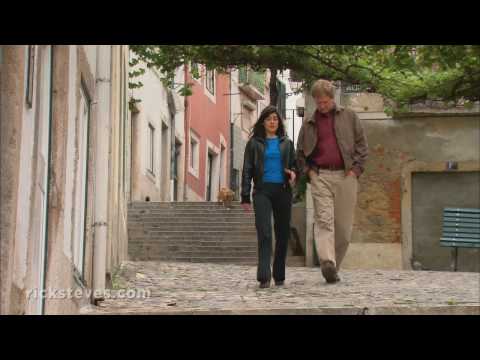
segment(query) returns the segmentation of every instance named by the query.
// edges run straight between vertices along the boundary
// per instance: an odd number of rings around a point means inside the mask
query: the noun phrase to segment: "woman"
[[[260,288],[269,288],[272,275],[270,265],[272,250],[272,239],[271,216],[273,211],[274,226],[276,241],[273,268],[273,276],[276,286],[283,286],[285,278],[285,265],[290,228],[292,196],[292,188],[296,177],[294,172],[295,156],[293,142],[287,137],[281,117],[274,106],[269,106],[262,111],[259,118],[253,127],[251,136],[246,146],[245,151],[242,178],[242,199],[241,204],[245,211],[251,211],[250,191],[252,178],[254,183],[253,196],[253,201],[258,242],[258,258],[257,279],[260,283]]]

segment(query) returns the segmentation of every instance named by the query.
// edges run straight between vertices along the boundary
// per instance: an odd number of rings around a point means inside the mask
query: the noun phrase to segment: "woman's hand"
[[[292,187],[295,185],[296,176],[295,172],[288,169],[285,169],[285,173],[289,176],[289,182]]]
[[[241,206],[246,213],[247,211],[247,213],[252,211],[252,207],[250,203],[242,203]]]

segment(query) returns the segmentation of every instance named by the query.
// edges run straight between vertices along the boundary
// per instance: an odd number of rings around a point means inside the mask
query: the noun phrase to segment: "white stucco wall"
[[[135,120],[135,133],[133,134],[137,148],[136,156],[132,160],[135,164],[137,171],[132,174],[136,177],[135,185],[132,190],[132,201],[145,201],[146,196],[150,197],[150,201],[170,201],[170,152],[171,143],[170,138],[171,130],[170,117],[168,105],[168,94],[160,79],[160,75],[156,70],[150,69],[146,69],[146,73],[137,79],[143,83],[142,87],[133,91],[133,97],[142,101],[137,105],[139,111]],[[154,149],[155,153],[154,160],[154,177],[148,170],[149,148],[149,123],[154,127]],[[166,145],[162,144],[162,126],[167,126],[167,136],[163,139],[167,141]]]
[[[76,95],[77,59],[77,46],[74,45],[69,48],[69,71],[68,108],[68,124],[66,164],[65,202],[64,231],[64,254],[68,259],[72,259],[72,234],[73,236],[72,221],[73,195],[74,179],[75,150],[76,124]]]
[[[27,250],[29,234],[30,220],[30,212],[32,197],[32,190],[33,174],[32,170],[33,154],[33,148],[35,141],[35,117],[37,92],[36,89],[37,82],[34,80],[34,86],[32,108],[29,108],[24,101],[21,145],[20,150],[20,164],[19,189],[23,189],[18,194],[17,217],[16,221],[15,248],[15,252],[13,280],[19,288],[24,288],[25,277],[27,270]],[[24,46],[25,50],[25,59],[28,59],[28,46]],[[27,81],[27,71],[28,67],[26,62],[25,67],[25,81]],[[37,79],[38,67],[35,72],[34,79]]]
[[[77,45],[79,46],[83,46],[84,49],[86,54],[88,64],[89,64],[91,75],[92,73],[95,78],[96,70],[97,49],[97,45]]]

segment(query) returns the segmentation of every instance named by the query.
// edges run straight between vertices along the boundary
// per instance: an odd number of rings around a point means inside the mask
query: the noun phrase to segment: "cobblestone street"
[[[467,314],[480,315],[480,273],[467,273],[412,271],[384,271],[380,270],[358,271],[341,271],[341,283],[333,285],[326,284],[319,268],[287,267],[287,278],[284,287],[272,287],[268,289],[259,289],[256,280],[256,267],[252,266],[190,263],[145,262],[125,262],[114,281],[115,287],[126,289],[150,289],[150,297],[129,299],[107,299],[96,307],[83,308],[81,312],[85,314],[347,314]]]

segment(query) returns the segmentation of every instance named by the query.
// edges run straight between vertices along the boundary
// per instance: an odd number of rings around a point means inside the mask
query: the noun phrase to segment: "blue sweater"
[[[266,145],[264,157],[264,173],[263,182],[272,183],[284,183],[284,172],[282,164],[280,149],[280,143],[278,138],[266,138]]]

